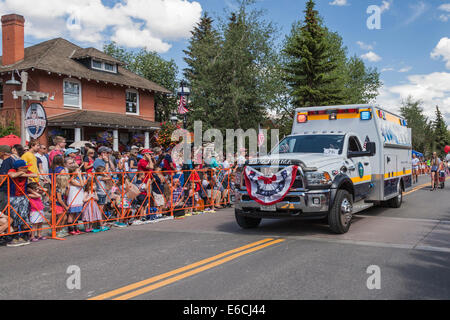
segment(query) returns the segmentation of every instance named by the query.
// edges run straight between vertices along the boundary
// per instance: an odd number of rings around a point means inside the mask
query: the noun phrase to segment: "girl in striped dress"
[[[86,184],[84,190],[84,200],[85,204],[83,210],[83,222],[87,223],[86,228],[86,232],[91,232],[96,233],[102,231],[106,231],[106,227],[101,226],[102,214],[97,202],[98,198],[96,190],[96,185],[90,179]],[[95,223],[99,223],[99,228],[93,229]]]

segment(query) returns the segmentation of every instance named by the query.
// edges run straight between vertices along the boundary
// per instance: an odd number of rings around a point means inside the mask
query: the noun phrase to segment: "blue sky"
[[[350,54],[365,58],[366,65],[379,68],[384,85],[377,102],[393,110],[398,110],[401,100],[411,95],[415,98],[423,100],[427,115],[433,116],[434,105],[439,104],[450,124],[450,0],[316,0],[317,8],[329,29],[337,32],[342,36]],[[137,49],[142,47],[159,52],[165,59],[174,59],[181,70],[184,66],[182,50],[186,48],[190,31],[205,10],[214,18],[220,17],[226,18],[224,10],[232,11],[235,4],[232,0],[68,0],[35,0],[36,6],[30,6],[30,0],[0,0],[0,14],[15,13],[24,15],[27,21],[26,28],[26,42],[27,46],[60,36],[84,47],[92,46],[101,48],[103,43],[113,40],[130,49]],[[306,0],[259,0],[255,6],[266,11],[266,19],[273,21],[280,29],[279,42],[289,33],[293,22],[302,18]],[[377,5],[381,10],[381,30],[369,30],[366,23],[369,16],[366,11],[370,5]]]

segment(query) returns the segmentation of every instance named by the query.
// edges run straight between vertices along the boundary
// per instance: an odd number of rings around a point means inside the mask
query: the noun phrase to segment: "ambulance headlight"
[[[330,174],[327,172],[306,172],[306,177],[308,185],[312,186],[329,185],[333,182],[332,181]]]

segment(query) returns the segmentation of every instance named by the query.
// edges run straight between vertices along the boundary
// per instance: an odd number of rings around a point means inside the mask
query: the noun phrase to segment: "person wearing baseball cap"
[[[150,173],[154,168],[154,163],[152,157],[153,152],[151,150],[147,149],[143,149],[140,153],[144,156],[143,157],[138,163],[138,172],[144,172],[147,174],[146,175],[143,182],[146,184],[150,177]]]
[[[80,152],[78,149],[70,148],[66,150],[64,154],[65,156],[69,156],[73,155],[77,156],[75,155]]]

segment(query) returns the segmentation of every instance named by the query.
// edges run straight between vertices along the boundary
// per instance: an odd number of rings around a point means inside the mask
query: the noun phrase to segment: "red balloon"
[[[450,146],[445,146],[444,150],[446,154],[447,153],[450,153]]]

